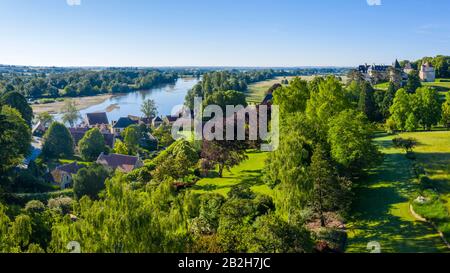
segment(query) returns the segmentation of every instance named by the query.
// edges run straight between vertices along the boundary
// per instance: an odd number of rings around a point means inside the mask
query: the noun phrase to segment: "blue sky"
[[[450,54],[450,1],[445,0],[235,0],[0,0],[0,64],[73,66],[276,66],[352,66],[362,63],[390,63],[395,59],[413,59],[440,54]],[[75,3],[81,1],[80,5],[69,5],[68,2]]]

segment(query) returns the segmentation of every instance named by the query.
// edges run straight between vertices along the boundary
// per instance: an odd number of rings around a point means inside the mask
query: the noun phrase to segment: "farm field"
[[[277,77],[274,79],[265,81],[252,84],[248,86],[247,98],[247,102],[252,104],[256,104],[261,103],[265,96],[266,91],[275,84],[280,83],[284,79],[290,80],[295,77]]]
[[[233,168],[229,171],[225,170],[222,178],[218,177],[212,178],[205,178],[201,180],[194,186],[192,190],[197,193],[218,193],[226,196],[232,187],[236,185],[243,184],[249,185],[254,192],[268,195],[272,195],[272,191],[262,180],[262,171],[264,167],[264,163],[268,156],[267,152],[251,151],[247,154],[249,158],[240,164],[240,165]]]
[[[367,243],[374,241],[381,243],[382,252],[418,253],[431,252],[448,252],[440,237],[431,227],[414,219],[409,210],[410,200],[416,197],[414,193],[417,187],[415,183],[411,168],[412,162],[406,158],[403,151],[393,148],[392,141],[395,136],[383,136],[376,139],[385,155],[384,163],[378,168],[372,171],[369,177],[357,191],[358,200],[356,201],[353,213],[354,217],[347,225],[349,238],[347,252],[367,252]],[[415,150],[417,154],[417,160],[425,164],[428,173],[442,185],[441,190],[449,194],[449,170],[446,166],[450,165],[450,132],[423,132],[417,133],[400,134],[402,138],[414,137],[421,143]]]

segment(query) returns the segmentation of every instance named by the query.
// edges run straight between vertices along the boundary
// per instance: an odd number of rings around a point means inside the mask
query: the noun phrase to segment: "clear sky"
[[[450,1],[445,0],[197,0],[0,0],[0,64],[72,66],[352,66],[362,63],[392,63],[395,58],[412,60],[425,56],[450,53]]]

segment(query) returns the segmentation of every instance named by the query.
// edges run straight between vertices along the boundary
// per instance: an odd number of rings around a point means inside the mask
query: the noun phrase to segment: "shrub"
[[[395,147],[400,149],[404,149],[406,153],[410,152],[414,151],[413,150],[417,145],[417,140],[413,138],[404,139],[402,138],[396,138],[392,140]]]

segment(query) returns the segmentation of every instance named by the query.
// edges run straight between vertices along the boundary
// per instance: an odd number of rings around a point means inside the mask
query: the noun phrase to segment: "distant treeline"
[[[178,77],[178,73],[168,72],[163,72],[155,70],[107,70],[101,71],[81,70],[61,73],[19,74],[10,74],[2,75],[0,79],[0,89],[2,92],[15,91],[19,92],[30,99],[68,97],[87,96],[108,93],[124,93],[136,90],[149,89],[159,84],[174,83]]]
[[[214,71],[203,74],[202,80],[191,89],[187,94],[185,104],[192,109],[195,96],[198,97],[206,98],[216,92],[221,91],[233,90],[243,92],[247,91],[248,85],[254,83],[272,79],[276,77],[285,76],[302,76],[315,75],[338,74],[344,74],[349,70],[344,68],[300,68],[296,69],[279,69],[281,70],[267,69],[241,70],[235,69],[228,71]]]

